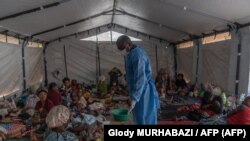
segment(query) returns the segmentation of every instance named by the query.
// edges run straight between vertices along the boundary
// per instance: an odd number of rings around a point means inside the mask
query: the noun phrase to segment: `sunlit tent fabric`
[[[9,95],[10,94],[17,91],[22,90],[22,70],[21,47],[17,45],[11,45],[3,43],[0,43],[0,65],[1,69],[0,74],[0,97]]]
[[[114,31],[107,31],[109,32],[102,33],[95,36],[88,37],[80,40],[85,41],[94,41],[105,42],[112,41],[116,41],[119,36],[123,35],[125,35]],[[129,37],[131,40],[132,41],[141,41],[141,39],[139,39],[129,36]]]
[[[3,96],[11,94],[20,91],[22,91],[23,85],[23,75],[21,49],[21,45],[13,45],[4,43],[0,43],[0,54],[1,58],[0,63],[1,68],[2,68],[0,72],[1,81],[0,92],[0,96]],[[25,65],[26,75],[26,83],[28,87],[37,84],[41,83],[43,80],[44,73],[43,58],[43,50],[39,48],[25,48],[25,59],[27,60]]]

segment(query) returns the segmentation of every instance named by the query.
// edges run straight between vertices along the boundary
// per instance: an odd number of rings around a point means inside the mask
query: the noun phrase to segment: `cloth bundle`
[[[96,121],[96,117],[92,116],[94,115],[83,114],[85,113],[81,114],[77,116],[72,118],[71,123],[70,122],[69,127],[75,127],[79,125],[85,124],[90,125],[94,124]]]
[[[7,132],[7,137],[10,138],[14,138],[19,136],[22,135],[23,132],[26,131],[26,126],[22,124],[16,124],[10,123],[8,124],[0,124],[0,126],[4,128]]]
[[[104,107],[103,103],[96,102],[90,105],[89,106],[90,110],[94,111],[97,110],[104,108]]]
[[[202,125],[228,125],[228,123],[225,119],[225,115],[217,115],[219,116],[214,116],[210,118],[206,119],[204,119],[200,120],[199,124]]]
[[[25,104],[25,108],[35,108],[37,102],[40,100],[37,95],[33,94],[32,94],[29,96],[28,97],[26,100]]]

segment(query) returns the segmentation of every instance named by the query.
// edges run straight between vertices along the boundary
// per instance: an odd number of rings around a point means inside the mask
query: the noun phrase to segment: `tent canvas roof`
[[[244,0],[187,0],[119,0],[41,0],[37,1],[31,0],[2,0],[0,6],[0,32],[7,30],[26,36],[32,36],[37,39],[48,41],[64,36],[84,31],[108,24],[110,23],[119,25],[144,33],[157,37],[160,37],[171,42],[176,42],[183,39],[187,39],[191,36],[200,36],[204,33],[211,32],[215,30],[227,29],[228,25],[233,26],[237,23],[240,24],[245,24],[250,22],[250,8],[249,10],[250,1]]]

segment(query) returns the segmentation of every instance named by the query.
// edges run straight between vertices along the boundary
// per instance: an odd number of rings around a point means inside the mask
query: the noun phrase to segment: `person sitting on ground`
[[[176,82],[175,82],[177,90],[179,94],[179,95],[183,96],[187,94],[187,84],[185,80],[184,79],[184,75],[180,73],[181,74],[178,74]]]
[[[66,78],[63,79],[63,85],[61,89],[61,92],[63,96],[66,96],[72,93],[70,82],[70,79],[66,77]]]
[[[58,106],[53,107],[46,118],[46,123],[48,128],[45,133],[44,138],[45,141],[79,141],[79,138],[74,134],[70,132],[66,131],[68,124],[69,123],[71,114],[69,109],[66,107],[62,105],[58,105]]]
[[[161,99],[165,99],[166,97],[166,91],[163,85],[159,86],[158,85],[157,89],[159,96]]]
[[[117,82],[116,84],[115,82],[111,85],[110,92],[111,95],[118,94],[117,92],[118,90]]]
[[[77,82],[77,80],[73,79],[71,82],[71,86],[70,84],[71,88],[72,92],[73,91],[77,90],[77,85],[78,87]]]
[[[77,113],[81,113],[84,109],[83,105],[84,104],[80,103],[79,98],[77,94],[78,93],[73,93],[72,96],[72,101],[70,105],[70,107],[72,111],[72,112]]]
[[[52,82],[49,86],[48,97],[48,99],[52,101],[54,105],[60,105],[62,101],[61,94],[60,96],[59,90],[56,83]]]
[[[36,103],[40,100],[38,96],[36,94],[37,88],[38,90],[39,86],[34,86],[29,89],[29,93],[30,93],[25,102],[25,107],[23,108],[28,109],[34,109],[36,105]]]
[[[189,93],[189,96],[192,97],[197,98],[199,95],[199,88],[197,84],[193,84],[195,85],[190,85],[189,90],[188,88]]]
[[[46,119],[47,114],[51,109],[54,105],[52,101],[47,98],[48,93],[46,89],[44,88],[39,88],[37,92],[38,98],[39,96],[40,101],[38,101],[35,107],[36,113],[37,111],[40,115],[40,118],[44,119],[45,117]]]
[[[103,98],[107,95],[108,91],[107,89],[108,87],[105,81],[106,77],[105,79],[105,76],[100,76],[97,87],[97,92],[101,98]]]
[[[77,90],[81,89],[85,89],[81,83],[78,83],[77,86]]]
[[[77,94],[77,95],[79,99],[79,103],[82,104],[83,108],[87,107],[87,102],[83,94],[83,90],[82,89],[78,89]]]
[[[69,106],[71,101],[71,96],[72,92],[70,83],[70,79],[66,77],[66,78],[63,79],[63,85],[60,92],[61,92],[62,98],[63,99],[62,104],[66,106]]]
[[[165,86],[164,87],[166,91],[166,92],[170,90],[171,90],[171,81],[170,76],[167,70],[168,69],[160,69],[160,70],[157,75],[156,80],[156,85],[157,87],[163,85],[161,86]]]
[[[109,72],[110,80],[110,87],[113,83],[117,83],[115,84],[119,85],[118,78],[122,76],[122,74],[120,70],[121,69],[119,69],[116,67],[115,67]]]

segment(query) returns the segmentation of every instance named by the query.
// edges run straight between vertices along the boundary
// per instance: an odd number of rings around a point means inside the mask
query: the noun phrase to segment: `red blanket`
[[[250,125],[250,107],[245,107],[245,108],[228,117],[227,120],[230,124],[235,125]]]

